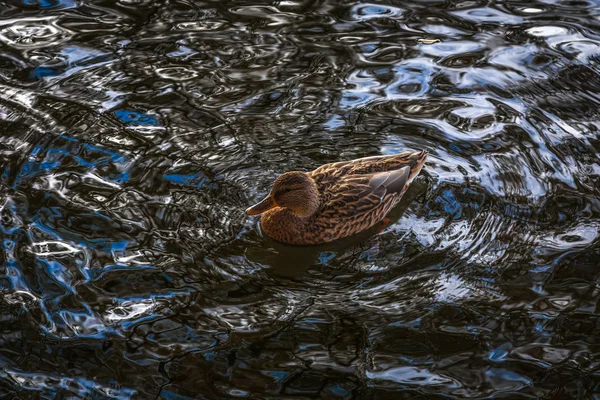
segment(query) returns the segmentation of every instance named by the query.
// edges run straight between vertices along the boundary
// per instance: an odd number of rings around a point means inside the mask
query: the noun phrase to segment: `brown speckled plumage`
[[[420,172],[427,156],[427,151],[413,153],[407,152],[391,156],[369,157],[350,161],[327,164],[307,173],[295,171],[286,173],[277,178],[270,193],[263,201],[247,210],[248,215],[261,214],[261,226],[264,232],[277,241],[299,245],[325,243],[358,233],[371,227],[383,219],[390,210],[399,202],[412,179]]]

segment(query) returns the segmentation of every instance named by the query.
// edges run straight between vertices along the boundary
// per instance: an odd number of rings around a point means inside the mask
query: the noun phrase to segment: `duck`
[[[260,225],[263,232],[276,241],[292,245],[314,245],[327,243],[362,232],[383,220],[386,216],[399,202],[410,184],[423,168],[428,152],[425,150],[417,152],[408,151],[393,155],[365,157],[349,161],[341,161],[323,165],[310,172],[296,171],[286,172],[276,178],[269,193],[263,200],[247,209],[246,214],[250,216],[260,215]]]

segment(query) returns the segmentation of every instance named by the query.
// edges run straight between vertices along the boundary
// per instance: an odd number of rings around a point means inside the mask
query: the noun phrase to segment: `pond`
[[[0,393],[8,398],[181,399],[254,398],[408,399],[521,398],[599,399],[600,385],[600,2],[591,0],[483,1],[395,1],[225,0],[10,0],[0,3],[0,266]],[[245,216],[244,210],[264,197],[277,175],[290,170],[309,171],[325,163],[406,151],[428,150],[426,165],[384,227],[326,245],[301,248],[279,244],[261,233],[258,218]]]

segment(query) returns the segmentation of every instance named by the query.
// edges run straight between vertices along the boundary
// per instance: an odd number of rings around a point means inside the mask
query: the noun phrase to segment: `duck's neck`
[[[261,217],[261,227],[269,236],[278,241],[289,243],[295,243],[300,237],[306,233],[306,227],[311,217],[310,215],[304,217],[296,214],[287,208],[278,207],[264,213]]]
[[[309,193],[303,200],[302,206],[297,208],[283,208],[288,212],[294,216],[303,219],[308,219],[316,213],[320,207],[320,200],[317,192],[313,193]]]

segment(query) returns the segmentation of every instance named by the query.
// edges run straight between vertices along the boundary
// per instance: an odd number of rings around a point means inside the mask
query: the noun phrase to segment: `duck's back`
[[[317,184],[321,197],[321,209],[311,217],[309,223],[312,228],[315,243],[319,243],[331,241],[358,233],[371,227],[383,219],[387,214],[401,199],[410,181],[421,170],[427,153],[417,153],[405,152],[398,155],[369,157],[355,160],[324,165],[309,173]]]

